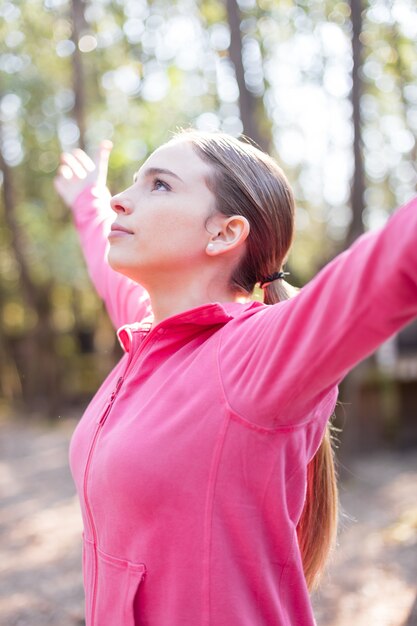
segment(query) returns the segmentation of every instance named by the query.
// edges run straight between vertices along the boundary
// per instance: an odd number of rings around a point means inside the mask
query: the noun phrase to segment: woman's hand
[[[107,140],[101,143],[99,149],[97,157],[94,162],[82,149],[76,149],[69,153],[62,153],[59,167],[57,175],[54,180],[54,185],[57,192],[68,207],[71,207],[76,199],[85,188],[92,186],[105,190],[106,184],[108,164],[110,153],[113,147],[111,142]]]

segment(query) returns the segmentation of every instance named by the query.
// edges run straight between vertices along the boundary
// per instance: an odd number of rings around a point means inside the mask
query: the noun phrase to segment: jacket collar
[[[123,326],[118,329],[117,334],[120,344],[125,352],[129,352],[133,341],[134,333],[139,333],[146,334],[150,331],[161,334],[167,330],[171,330],[181,328],[182,332],[186,333],[195,331],[195,327],[208,327],[225,324],[252,308],[263,306],[261,302],[255,301],[242,303],[236,302],[216,303],[208,303],[167,318],[152,328],[153,319],[152,314],[140,322],[129,324]]]

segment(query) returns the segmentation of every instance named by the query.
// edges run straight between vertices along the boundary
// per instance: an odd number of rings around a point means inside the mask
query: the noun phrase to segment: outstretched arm
[[[383,229],[362,236],[346,251],[337,257],[294,297],[279,304],[262,308],[242,323],[239,339],[239,355],[235,352],[236,338],[226,334],[221,353],[221,367],[229,400],[235,410],[250,419],[252,415],[261,415],[265,425],[293,424],[308,419],[311,412],[357,363],[374,351],[379,345],[417,316],[417,198],[391,216]],[[246,389],[251,389],[249,401]]]
[[[107,258],[108,241],[107,236],[114,218],[109,202],[110,193],[106,186],[108,161],[112,145],[108,142],[102,142],[96,162],[92,161],[83,150],[75,150],[70,154],[64,153],[61,158],[61,166],[54,182],[56,190],[66,204],[71,208],[90,276],[99,295],[103,300],[113,324],[117,328],[124,324],[139,321],[150,313],[150,306],[148,294],[141,286],[115,271],[108,265]]]

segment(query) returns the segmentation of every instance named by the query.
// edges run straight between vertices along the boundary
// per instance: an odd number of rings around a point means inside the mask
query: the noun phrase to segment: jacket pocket
[[[94,626],[135,626],[134,600],[145,573],[145,568],[144,564],[125,561],[106,554],[98,550],[97,554],[98,558],[97,587]]]
[[[141,563],[135,563],[114,557],[94,548],[92,544],[84,542],[85,557],[87,552],[94,558],[90,568],[84,559],[84,580],[86,585],[90,582],[89,590],[86,586],[86,626],[135,626],[135,614],[134,610],[135,598],[146,571],[145,565]],[[97,564],[95,576],[94,573],[94,560]]]

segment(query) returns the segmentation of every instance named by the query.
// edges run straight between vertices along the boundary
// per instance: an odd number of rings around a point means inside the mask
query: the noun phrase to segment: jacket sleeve
[[[417,198],[393,213],[382,229],[363,235],[348,249],[331,262],[293,298],[275,305],[261,307],[242,321],[234,320],[234,332],[224,332],[220,353],[220,371],[226,396],[232,408],[247,420],[268,426],[292,424],[310,419],[316,407],[334,393],[335,387],[352,368],[371,353],[382,343],[417,316]]]
[[[116,329],[125,324],[139,322],[150,313],[150,305],[148,293],[138,284],[113,270],[108,264],[107,260],[108,242],[107,236],[114,218],[109,203],[110,195],[107,189],[103,191],[99,190],[94,187],[89,187],[78,196],[73,205],[72,209],[75,225],[77,229],[89,274],[98,294],[104,302],[108,313],[113,324]]]

